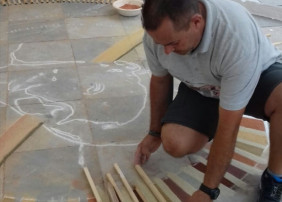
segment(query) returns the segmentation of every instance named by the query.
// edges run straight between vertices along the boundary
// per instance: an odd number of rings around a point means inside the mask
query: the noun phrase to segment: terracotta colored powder
[[[119,8],[124,9],[137,9],[141,7],[137,5],[135,5],[129,4],[125,4]]]

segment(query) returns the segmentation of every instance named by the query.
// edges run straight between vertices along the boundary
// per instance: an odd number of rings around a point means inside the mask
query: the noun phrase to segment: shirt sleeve
[[[158,53],[158,48],[156,44],[154,44],[154,42],[152,38],[146,33],[144,34],[143,43],[144,49],[148,65],[151,71],[154,76],[160,76],[158,77],[164,76],[168,74],[168,70],[162,67],[162,66],[158,60],[157,51]]]
[[[225,109],[230,110],[239,110],[246,107],[253,94],[259,80],[261,73],[262,69],[259,64],[257,53],[257,51],[248,51],[243,47],[238,47],[237,45],[237,49],[227,50],[227,54],[229,54],[228,61],[224,61],[222,65],[224,68],[222,72],[221,86],[220,97],[220,106]],[[236,56],[232,58],[231,55]]]

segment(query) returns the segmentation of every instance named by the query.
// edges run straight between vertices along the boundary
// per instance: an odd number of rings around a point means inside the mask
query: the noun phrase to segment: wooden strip
[[[246,157],[247,158],[251,159],[258,163],[263,164],[267,164],[267,159],[265,158],[260,157],[245,151],[238,148],[235,148],[235,152],[241,155]]]
[[[125,177],[123,173],[117,163],[115,163],[114,166],[115,169],[119,175],[122,181],[128,192],[130,196],[133,200],[135,202],[139,202],[139,201],[133,191],[131,187]]]
[[[181,201],[171,190],[166,184],[167,183],[163,183],[165,182],[159,178],[155,177],[154,176],[153,180],[158,188],[159,188],[160,192],[163,194],[167,201],[174,202],[181,202]]]
[[[11,196],[7,196],[5,195],[2,200],[1,202],[15,202],[16,201],[15,197]]]
[[[19,119],[10,127],[8,129],[4,134],[0,136],[0,165],[5,161],[8,156],[26,140],[42,123],[40,120],[33,116],[28,115],[24,115]]]
[[[147,175],[141,167],[140,165],[135,165],[135,167],[138,173],[144,181],[149,188],[153,193],[157,199],[161,202],[166,202],[166,200],[165,199],[154,185]]]
[[[227,194],[231,195],[235,195],[235,192],[226,186],[222,184],[221,185],[220,183],[219,188],[222,190]],[[197,175],[192,175],[196,177],[194,178],[200,181],[198,182],[202,182],[204,178],[204,173],[201,172],[194,168],[195,169],[195,173],[197,173]],[[199,162],[203,163],[205,165],[207,164],[207,160],[200,156],[196,155],[195,156]]]
[[[80,198],[70,198],[66,200],[68,201],[66,202],[80,202]]]
[[[245,127],[240,127],[240,129],[238,133],[238,138],[239,138],[256,143],[263,145],[267,145],[268,143],[266,135],[266,133],[264,132],[252,129],[244,128]]]
[[[144,33],[144,31],[141,27],[140,29],[133,33],[129,35],[128,35],[121,40],[116,43],[111,47],[105,51],[95,58],[92,62],[96,63],[99,62],[112,62],[116,60],[129,51],[136,46],[142,42],[142,40]]]
[[[4,6],[5,6],[5,1],[3,0],[1,0],[1,5]]]
[[[2,6],[6,6],[6,0],[2,0],[1,2]]]
[[[243,117],[241,121],[240,126],[246,127],[247,128],[251,128],[257,130],[259,130],[265,132],[265,126],[263,121],[259,119],[250,118],[246,117]]]
[[[264,151],[266,147],[246,141],[243,140],[239,138],[237,138],[236,147],[241,149],[258,156],[261,156]]]
[[[182,191],[184,191],[191,196],[192,196],[192,195],[197,189],[192,186],[192,185],[187,182],[183,180],[175,174],[173,173],[168,173],[167,176],[176,184],[184,190]]]
[[[85,174],[90,185],[92,191],[95,197],[97,202],[102,202],[101,198],[95,185],[93,180],[87,167],[83,167],[84,171]]]
[[[274,42],[273,45],[276,46],[281,45],[282,43],[282,42]]]
[[[247,188],[248,185],[243,181],[234,176],[227,172],[226,171],[225,176],[226,178],[232,182],[237,186],[243,189]],[[185,173],[193,177],[195,174],[196,176],[198,171],[199,173],[199,171],[191,166],[187,166],[189,167],[183,167],[181,170]]]
[[[142,181],[138,180],[137,179],[136,186],[135,190],[136,190],[138,194],[144,202],[158,202],[158,201],[155,197],[154,195]]]
[[[114,189],[112,185],[107,181],[105,181],[106,187],[107,190],[111,200],[111,202],[119,202],[118,198]]]
[[[23,198],[22,197],[21,202],[36,202],[36,199],[32,198]]]
[[[107,173],[106,176],[109,181],[114,188],[121,202],[122,201],[123,202],[124,201],[125,202],[124,198],[122,193],[115,182],[111,174],[109,173]]]

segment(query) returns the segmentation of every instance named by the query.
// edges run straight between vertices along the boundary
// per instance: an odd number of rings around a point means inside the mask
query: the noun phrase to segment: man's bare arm
[[[239,128],[240,122],[244,113],[244,109],[233,111],[226,110],[220,107],[219,108],[219,120],[217,129],[215,137],[211,147],[208,159],[207,168],[204,179],[204,184],[209,187],[214,188],[218,187],[230,163],[233,156],[237,135]]]
[[[169,75],[162,77],[158,77],[152,76],[150,86],[150,95],[151,113],[150,130],[157,132],[161,132],[161,119],[164,115],[166,111],[168,106],[172,99],[173,78]],[[161,143],[161,138],[152,136],[147,134],[144,138],[139,144],[135,153],[135,157],[134,162],[136,164],[143,164],[149,159],[150,155],[158,149]]]
[[[168,106],[172,100],[173,86],[173,80],[172,76],[169,74],[163,77],[157,77],[152,75],[150,85],[150,105],[151,113],[150,130],[160,132],[161,128],[161,119],[164,115],[166,111]]]

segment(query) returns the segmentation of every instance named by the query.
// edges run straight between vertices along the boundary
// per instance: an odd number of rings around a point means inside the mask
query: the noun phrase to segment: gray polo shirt
[[[183,82],[189,87],[194,89],[203,95],[208,97],[219,98],[221,107],[228,110],[239,110],[246,106],[250,99],[258,82],[261,72],[266,69],[272,64],[281,58],[281,53],[275,48],[261,31],[252,16],[248,13],[244,7],[234,2],[227,0],[201,0],[205,5],[207,13],[206,25],[202,39],[198,47],[192,53],[184,55],[179,55],[175,53],[165,54],[163,46],[154,43],[153,39],[147,34],[145,34],[143,43],[148,63],[153,75],[158,76],[163,76],[169,73]]]

